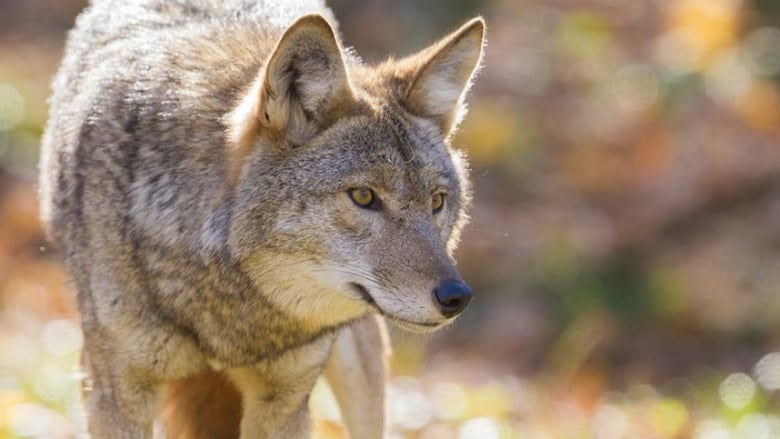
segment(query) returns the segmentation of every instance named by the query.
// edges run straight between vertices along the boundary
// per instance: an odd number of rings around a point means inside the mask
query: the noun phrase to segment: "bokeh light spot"
[[[432,391],[432,399],[435,406],[436,412],[439,418],[445,420],[455,420],[463,417],[468,409],[468,399],[466,393],[460,385],[454,383],[444,382],[436,385]]]
[[[643,110],[653,105],[659,97],[660,82],[656,74],[652,68],[645,64],[631,64],[623,67],[618,70],[613,86],[613,92],[621,109],[631,112]]]
[[[765,389],[772,391],[780,389],[780,352],[774,352],[766,355],[758,361],[754,369],[754,374],[759,384]]]
[[[433,407],[431,402],[427,398],[423,392],[417,380],[411,377],[399,377],[392,382],[388,388],[389,415],[391,420],[396,423],[404,429],[415,430],[419,429],[428,424],[433,418]]]
[[[653,408],[650,415],[652,425],[656,432],[661,433],[663,437],[677,437],[688,421],[688,412],[684,405],[679,401],[672,399],[661,399]]]
[[[780,434],[780,430],[777,430],[777,419],[769,416],[758,414],[747,414],[740,419],[735,429],[734,434],[734,439],[776,439]]]
[[[330,387],[324,380],[321,379],[317,381],[310,397],[310,405],[317,418],[335,422],[340,421],[341,416],[335,396]]]
[[[773,27],[765,27],[753,31],[746,37],[742,46],[742,55],[746,64],[754,74],[762,76],[770,77],[780,73],[780,29]]]
[[[729,104],[737,100],[748,92],[752,83],[752,75],[745,65],[742,63],[735,50],[731,50],[720,53],[714,60],[710,69],[706,72],[705,81],[705,87],[708,94],[714,100],[722,104]]]
[[[43,365],[40,370],[35,376],[33,383],[33,387],[36,394],[44,401],[52,403],[62,401],[67,394],[71,384],[68,373],[53,365]]]
[[[52,354],[62,356],[76,352],[82,347],[82,334],[80,328],[71,320],[55,320],[47,323],[43,330],[42,339],[45,349]]]
[[[752,378],[746,374],[742,373],[735,373],[728,376],[721,384],[719,388],[719,394],[722,401],[727,407],[737,410],[744,408],[751,402],[756,392],[756,385]]]
[[[471,419],[463,423],[458,432],[458,439],[500,439],[500,429],[496,422],[493,419],[485,417]]]
[[[603,405],[598,409],[593,418],[592,423],[593,434],[598,439],[619,439],[624,437],[629,427],[629,421],[627,416],[623,410],[616,406],[612,405]]]
[[[12,433],[22,437],[42,437],[48,429],[50,418],[48,411],[41,407],[35,404],[20,404],[10,408],[8,415],[9,426]]]
[[[731,431],[724,422],[720,421],[709,420],[701,423],[696,430],[693,437],[695,439],[732,439]]]
[[[0,83],[0,132],[13,129],[23,121],[25,116],[25,98],[18,92],[16,88],[8,84]]]
[[[741,0],[680,0],[672,3],[669,14],[670,26],[676,34],[680,46],[686,47],[686,53],[689,58],[685,62],[698,68],[702,68],[709,64],[712,56],[733,44],[737,36],[739,8],[741,4]]]

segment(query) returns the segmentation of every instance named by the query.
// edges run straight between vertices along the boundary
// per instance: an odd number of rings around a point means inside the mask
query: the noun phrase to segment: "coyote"
[[[69,35],[64,61],[53,83],[50,119],[43,138],[40,181],[41,213],[50,239],[62,248],[77,289],[84,339],[85,399],[89,432],[94,439],[149,438],[156,432],[170,438],[306,438],[309,434],[307,399],[318,376],[325,375],[339,403],[351,438],[364,439],[384,437],[385,319],[409,331],[430,331],[453,322],[473,296],[453,265],[452,254],[467,218],[470,190],[466,160],[448,141],[464,113],[463,98],[481,61],[484,42],[484,21],[477,17],[418,54],[369,67],[341,45],[330,10],[320,1],[212,0],[93,0]]]

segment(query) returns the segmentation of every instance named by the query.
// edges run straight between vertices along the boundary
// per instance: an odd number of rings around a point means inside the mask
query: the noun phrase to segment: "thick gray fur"
[[[42,215],[52,240],[61,247],[76,284],[85,339],[84,366],[89,376],[86,398],[90,432],[94,438],[149,438],[165,383],[214,370],[227,374],[243,394],[242,438],[307,437],[306,396],[329,360],[334,340],[360,337],[349,330],[356,323],[382,326],[378,313],[408,329],[427,330],[449,323],[434,307],[431,291],[444,279],[461,280],[450,258],[465,220],[470,191],[465,160],[447,141],[462,111],[462,97],[481,55],[482,27],[474,43],[460,43],[474,33],[474,24],[413,57],[369,68],[344,53],[317,17],[295,22],[302,15],[316,13],[335,26],[331,11],[320,1],[95,0],[80,17],[66,44],[65,58],[53,84],[50,120],[43,139],[40,186]],[[380,211],[361,209],[349,198],[349,188],[370,186],[383,201]],[[298,56],[278,58],[299,76],[271,76],[268,58],[284,49]],[[355,401],[371,410],[382,410],[382,382],[376,383]],[[272,107],[273,91],[266,81],[287,80],[289,107]],[[361,438],[384,436],[382,416],[370,426],[348,426]],[[447,193],[442,213],[431,213],[431,194]],[[384,347],[378,342],[374,360],[355,358],[355,363],[383,361]],[[369,379],[383,381],[385,368],[372,365]],[[339,76],[332,59],[343,59],[348,77]],[[356,354],[344,346],[338,350],[342,364]],[[303,43],[287,44],[282,35],[301,35]],[[231,136],[242,131],[244,146]],[[253,102],[257,90],[270,93]],[[249,113],[236,110],[248,101]],[[286,121],[279,132],[274,120]]]

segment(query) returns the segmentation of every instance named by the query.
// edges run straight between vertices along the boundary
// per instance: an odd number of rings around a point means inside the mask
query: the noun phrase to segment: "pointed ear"
[[[307,122],[323,127],[335,121],[340,114],[339,107],[354,102],[354,96],[342,54],[342,49],[337,41],[333,30],[324,17],[315,13],[302,17],[289,27],[279,41],[264,70],[264,86],[261,91],[261,108],[260,121],[264,126],[282,130],[286,128],[288,132],[299,129],[295,124],[303,121],[298,118],[308,118]]]
[[[465,112],[463,98],[470,87],[472,79],[481,62],[484,43],[485,24],[482,18],[478,17],[471,20],[449,35],[426,49],[401,61],[402,68],[407,71],[402,75],[407,83],[403,98],[407,106],[416,114],[434,120],[440,127],[443,134],[448,135],[455,128]]]
[[[316,13],[302,17],[292,24],[282,35],[256,79],[238,106],[228,117],[229,139],[240,150],[247,149],[253,142],[257,134],[262,131],[294,144],[302,142],[333,123],[353,108],[355,100],[340,46],[333,30],[324,17]]]

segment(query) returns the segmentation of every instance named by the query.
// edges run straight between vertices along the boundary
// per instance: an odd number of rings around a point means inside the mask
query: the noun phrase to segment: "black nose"
[[[462,312],[472,299],[472,293],[469,287],[463,282],[451,280],[445,280],[438,285],[434,290],[435,301],[440,311],[445,317],[450,318],[455,316]]]

